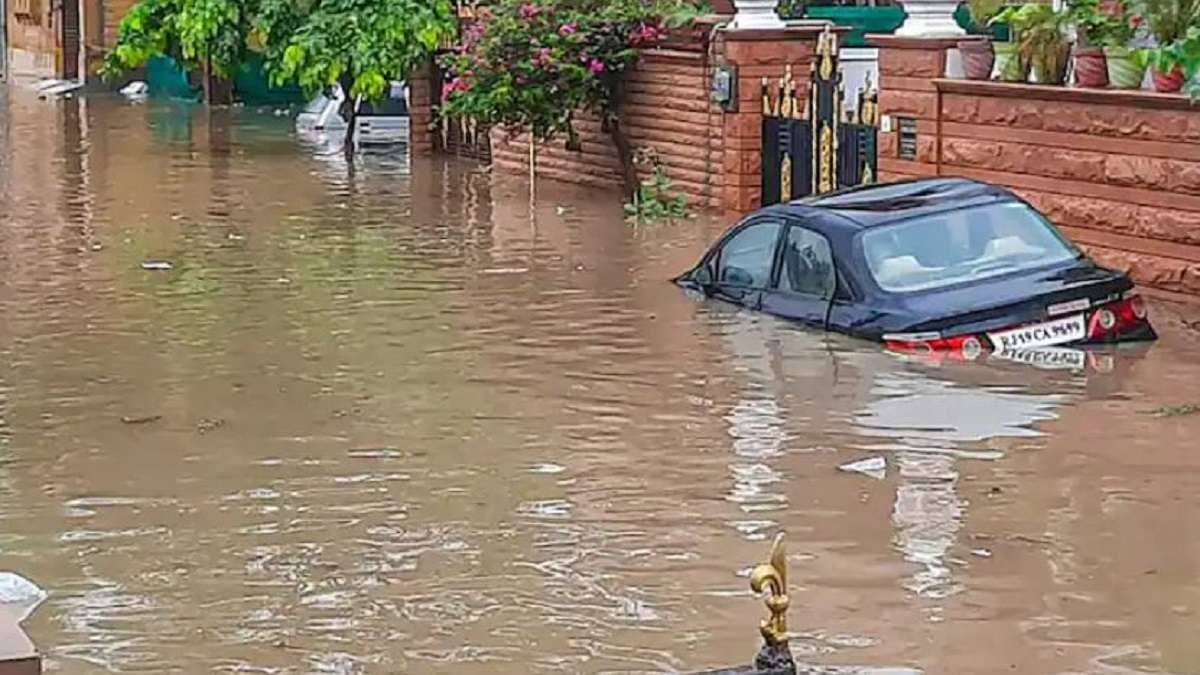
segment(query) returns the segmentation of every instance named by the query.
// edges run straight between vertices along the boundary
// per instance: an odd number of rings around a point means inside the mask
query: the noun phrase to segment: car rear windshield
[[[1021,202],[1004,202],[971,207],[919,217],[865,231],[861,240],[868,266],[878,285],[888,292],[908,292],[932,289],[1069,260],[1080,254],[1035,210]]]

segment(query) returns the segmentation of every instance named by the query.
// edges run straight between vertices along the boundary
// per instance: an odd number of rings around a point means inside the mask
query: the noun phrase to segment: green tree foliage
[[[450,0],[139,0],[122,20],[117,43],[106,56],[104,70],[109,77],[144,65],[149,58],[160,54],[174,58],[190,70],[200,70],[227,78],[244,62],[251,46],[265,52],[267,72],[274,84],[298,83],[310,93],[339,82],[354,94],[375,100],[385,95],[390,80],[406,79],[412,69],[429,60],[439,43],[454,36],[457,16]]]
[[[428,61],[440,43],[454,36],[457,22],[454,6],[447,0],[262,0],[257,26],[266,49],[268,69],[275,84],[295,82],[311,93],[335,83],[347,85],[351,93],[369,99],[380,99],[387,90],[390,80],[406,79],[412,70]]]
[[[257,0],[142,0],[132,7],[120,23],[117,44],[106,54],[103,73],[110,77],[144,65],[148,59],[156,55],[165,55],[173,58],[189,69],[210,72],[221,77],[228,77],[244,61],[256,11]]]

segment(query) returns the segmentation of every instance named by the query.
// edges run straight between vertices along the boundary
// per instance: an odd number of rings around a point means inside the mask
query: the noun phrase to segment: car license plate
[[[1028,349],[1064,344],[1083,340],[1086,335],[1084,315],[1079,314],[1066,318],[987,334],[996,351]]]
[[[1001,350],[994,353],[993,357],[1009,361],[1027,364],[1043,369],[1084,370],[1086,362],[1086,353],[1080,350],[1057,347],[1049,348],[1019,349]]]

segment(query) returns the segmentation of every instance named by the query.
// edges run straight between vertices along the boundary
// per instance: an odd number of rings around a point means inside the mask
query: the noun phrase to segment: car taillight
[[[932,336],[885,335],[884,340],[887,347],[893,350],[912,353],[933,352],[947,353],[959,356],[967,360],[974,360],[984,351],[984,343],[978,336],[969,335],[945,338]]]
[[[1099,307],[1093,314],[1089,323],[1088,335],[1090,340],[1100,340],[1117,336],[1131,329],[1140,327],[1146,322],[1148,311],[1143,298],[1137,295],[1132,295],[1119,300]]]

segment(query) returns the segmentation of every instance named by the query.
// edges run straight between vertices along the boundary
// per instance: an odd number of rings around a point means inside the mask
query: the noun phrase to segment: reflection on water
[[[930,672],[1195,672],[1198,662],[1188,639],[1200,608],[1200,543],[1187,535],[1198,516],[1199,461],[1192,450],[1200,418],[1156,419],[1145,411],[1194,399],[1200,356],[1189,308],[1159,307],[1164,340],[1147,352],[1098,355],[1105,369],[1045,372],[1015,364],[942,364],[900,359],[876,348],[686,295],[664,281],[689,266],[723,227],[718,219],[632,229],[611,194],[545,184],[532,214],[522,184],[469,165],[374,153],[356,160],[294,136],[290,120],[260,110],[216,110],[152,101],[133,106],[113,97],[41,102],[15,89],[0,91],[0,566],[25,573],[52,593],[28,626],[58,672],[219,670],[241,672],[647,672],[732,663],[752,656],[760,610],[742,576],[775,530],[787,530],[792,552],[794,650],[806,660],[915,668]],[[877,454],[889,464],[883,481],[837,471],[838,465]],[[172,261],[170,271],[142,270],[147,259]]]

